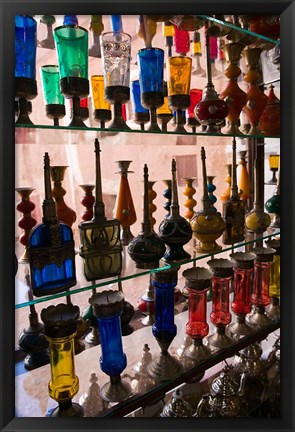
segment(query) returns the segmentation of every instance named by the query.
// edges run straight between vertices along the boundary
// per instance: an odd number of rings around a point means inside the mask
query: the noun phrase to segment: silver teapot
[[[245,401],[243,397],[245,390],[245,381],[246,375],[242,374],[239,385],[230,375],[229,370],[229,366],[225,366],[219,376],[212,381],[210,393],[204,395],[199,402],[197,408],[196,413],[192,416],[197,417],[236,417],[242,415],[245,405]]]

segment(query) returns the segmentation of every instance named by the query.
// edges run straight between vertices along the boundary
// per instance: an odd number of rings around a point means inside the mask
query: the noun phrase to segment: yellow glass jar
[[[179,95],[189,95],[190,91],[191,72],[192,66],[192,59],[188,57],[184,56],[176,56],[168,58],[168,96]]]

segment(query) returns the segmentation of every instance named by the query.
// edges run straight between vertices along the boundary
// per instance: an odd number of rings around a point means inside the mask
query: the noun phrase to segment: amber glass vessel
[[[274,93],[274,86],[271,84],[270,89],[268,96],[267,104],[264,110],[260,119],[259,126],[260,129],[263,134],[269,136],[275,136],[280,137],[280,101]]]
[[[243,53],[248,71],[244,77],[244,80],[249,84],[249,88],[247,94],[247,102],[243,109],[247,116],[250,122],[251,126],[248,135],[260,135],[261,133],[258,125],[262,114],[266,106],[268,98],[260,89],[257,83],[260,77],[260,73],[258,71],[259,62],[262,49],[257,47],[258,48],[252,48],[248,47],[242,51]]]
[[[115,218],[117,218],[120,222],[122,230],[121,233],[121,239],[122,245],[128,245],[133,236],[130,230],[130,226],[134,224],[137,219],[130,188],[127,175],[134,171],[128,171],[128,168],[131,162],[132,161],[117,161],[120,171],[117,171],[120,175],[119,189],[116,200],[114,212]]]
[[[238,65],[244,45],[240,43],[233,42],[225,44],[222,48],[225,54],[226,61],[230,63],[228,67],[225,72],[225,76],[230,79],[225,89],[220,93],[220,98],[227,102],[229,111],[227,116],[228,126],[227,130],[223,130],[224,133],[235,134],[241,134],[241,132],[238,128],[239,118],[241,111],[247,100],[247,96],[245,92],[238,86],[237,81],[241,71]]]
[[[239,152],[240,158],[237,168],[237,182],[239,191],[239,195],[241,200],[245,201],[245,205],[246,204],[251,195],[251,187],[249,174],[247,169],[246,154],[248,152],[243,150]]]

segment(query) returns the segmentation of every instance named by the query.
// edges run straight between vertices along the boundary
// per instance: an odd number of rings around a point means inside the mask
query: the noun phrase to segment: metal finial
[[[178,196],[177,191],[176,172],[176,160],[174,159],[172,159],[172,169],[171,167],[172,175],[172,198],[170,210],[171,215],[177,216],[179,215],[179,211]]]
[[[97,138],[95,138],[95,143],[96,165],[96,170],[95,191],[94,216],[93,219],[105,219],[104,204],[102,198],[102,193],[101,174],[100,157],[100,153],[101,151],[99,142]]]
[[[234,136],[232,143],[232,153],[233,151],[232,160],[232,166],[231,185],[231,189],[232,197],[237,199],[239,198],[237,182],[236,163],[236,140]]]
[[[149,207],[148,178],[149,177],[148,172],[148,168],[147,164],[144,164],[144,196],[143,215],[142,230],[144,234],[146,234],[150,233],[151,229],[150,218],[149,211]]]

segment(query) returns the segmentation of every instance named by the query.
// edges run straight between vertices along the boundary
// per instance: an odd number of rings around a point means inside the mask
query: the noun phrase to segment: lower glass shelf
[[[184,383],[190,381],[199,374],[211,368],[224,360],[229,359],[240,350],[257,341],[264,341],[267,336],[272,334],[273,338],[267,337],[268,349],[271,345],[271,340],[278,336],[272,333],[279,329],[281,323],[277,321],[257,330],[235,342],[230,347],[218,351],[205,360],[201,361],[180,375],[175,379],[162,382],[140,394],[135,394],[122,402],[107,408],[100,413],[99,417],[122,417],[141,407],[163,398],[166,393]],[[48,411],[58,404],[48,396],[48,383],[50,379],[50,366],[46,365],[21,375],[15,377],[15,403],[16,417],[44,417]],[[79,392],[73,397],[73,402],[79,402],[80,397],[88,391],[90,374],[95,373],[98,378],[97,382],[101,388],[110,378],[102,372],[99,365],[99,360],[101,353],[101,347],[99,345],[86,350],[75,356],[75,368],[76,374],[79,378]],[[134,366],[141,360],[144,344],[148,343],[152,356],[159,354],[159,347],[155,339],[152,335],[152,330],[150,326],[141,329],[128,336],[123,337],[123,349],[127,356],[127,367],[123,374],[134,375]],[[187,320],[187,311],[179,314],[174,319],[177,327],[177,334],[168,351],[173,355],[183,343],[185,334],[185,328]],[[209,334],[214,330],[213,325],[208,321],[210,329]]]

